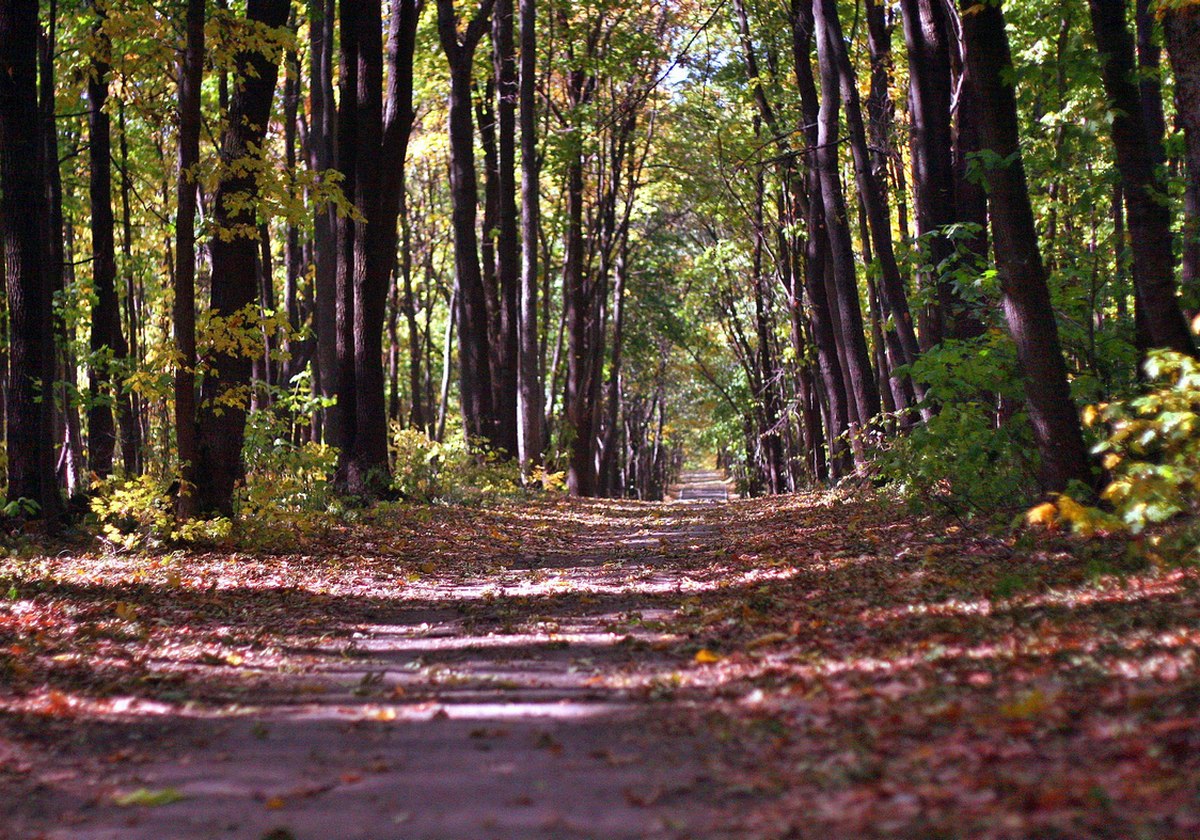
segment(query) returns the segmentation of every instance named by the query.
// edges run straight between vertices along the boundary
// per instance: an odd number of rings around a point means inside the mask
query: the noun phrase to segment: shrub
[[[1013,344],[1006,334],[993,329],[980,338],[964,341],[949,340],[929,351],[907,369],[900,369],[926,388],[926,403],[935,410],[928,421],[889,441],[879,458],[880,476],[894,484],[911,503],[925,505],[934,500],[958,513],[989,512],[1009,507],[1036,492],[1036,464],[1029,421],[1023,409],[1023,392]]]

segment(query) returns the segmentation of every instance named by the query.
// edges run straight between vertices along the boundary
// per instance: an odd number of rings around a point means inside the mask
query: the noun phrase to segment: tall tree
[[[1025,380],[1028,409],[1040,457],[1040,479],[1044,491],[1065,491],[1072,480],[1092,483],[1077,410],[1071,398],[1038,240],[1021,151],[1012,62],[1003,14],[998,1],[979,4],[973,0],[962,0],[966,60],[978,88],[981,145],[1005,165],[992,168],[987,177],[996,259],[999,270],[1005,316],[1014,339]]]
[[[91,315],[90,346],[91,353],[90,378],[91,401],[88,410],[89,467],[97,476],[106,477],[111,473],[117,436],[114,413],[124,428],[134,420],[127,393],[122,387],[120,377],[114,375],[124,364],[128,355],[128,346],[122,328],[120,308],[116,289],[115,226],[112,204],[112,166],[111,119],[105,108],[108,100],[111,42],[105,28],[107,14],[103,5],[93,0],[92,54],[88,80],[89,172],[90,219],[93,252],[92,282],[95,298]],[[124,451],[126,473],[136,473],[136,452]]]
[[[49,228],[44,188],[44,166],[37,93],[38,0],[0,0],[0,246],[3,250],[4,278],[9,314],[9,348],[6,410],[9,501],[28,499],[38,506],[41,517],[54,518],[62,512],[62,503],[55,476],[53,400],[48,398],[55,372],[52,322],[51,281],[46,259]]]
[[[213,200],[214,236],[209,244],[212,263],[211,310],[234,333],[254,323],[259,299],[258,256],[259,238],[257,216],[260,190],[252,162],[262,152],[278,73],[278,58],[269,58],[267,45],[245,46],[234,56],[238,74],[230,101],[228,121],[220,145],[221,174]],[[213,370],[205,377],[197,417],[197,451],[196,486],[200,511],[232,514],[234,486],[242,476],[242,451],[252,359],[241,347],[239,341],[230,346],[213,349]],[[284,26],[289,15],[290,0],[247,0],[246,21],[273,30]]]
[[[515,43],[514,0],[496,0],[492,20],[492,39],[497,98],[496,115],[497,159],[497,200],[496,275],[498,287],[498,331],[495,356],[495,384],[497,423],[497,444],[510,456],[518,455],[518,355],[519,351],[518,318],[521,266],[521,252],[517,196],[516,129],[519,89]]]
[[[826,234],[830,240],[829,263],[833,282],[831,300],[836,308],[845,369],[850,394],[854,402],[856,422],[864,427],[880,412],[880,398],[871,369],[858,290],[847,209],[841,182],[838,157],[839,117],[841,101],[839,72],[833,59],[826,4],[819,0],[814,5],[815,33],[818,55],[821,97],[818,119],[818,139],[815,156],[822,192]]]
[[[1187,179],[1185,196],[1184,251],[1182,274],[1182,284],[1193,297],[1193,305],[1200,308],[1200,5],[1170,2],[1161,4],[1166,45],[1175,78],[1176,117],[1185,134]]]
[[[339,332],[339,354],[353,362],[343,366],[339,390],[342,427],[338,482],[344,489],[357,495],[378,496],[388,488],[387,413],[383,359],[383,332],[390,277],[395,264],[405,160],[413,119],[413,60],[417,25],[422,3],[414,0],[393,3],[388,38],[388,76],[386,104],[384,100],[381,3],[377,0],[360,4],[352,18],[354,50],[357,66],[354,78],[353,147],[338,150],[353,158],[352,197],[362,220],[353,220],[353,251],[341,256],[354,262],[342,275],[349,284],[343,291],[346,313]]]
[[[1177,295],[1171,226],[1171,209],[1164,199],[1166,194],[1162,172],[1155,162],[1164,159],[1161,134],[1155,136],[1154,127],[1148,124],[1135,74],[1136,67],[1134,41],[1128,26],[1126,0],[1089,0],[1094,35],[1102,58],[1102,77],[1112,113],[1112,135],[1127,208],[1137,306],[1143,313],[1147,335],[1152,345],[1191,354],[1197,351],[1185,321]]]
[[[177,192],[175,289],[173,318],[177,364],[174,380],[176,445],[178,454],[180,486],[176,506],[178,516],[183,519],[194,518],[199,511],[196,484],[197,457],[195,371],[197,359],[195,329],[195,273],[196,267],[195,222],[197,206],[196,167],[199,161],[199,142],[201,126],[201,93],[204,59],[205,0],[187,0],[185,16],[186,42],[179,62]]]
[[[543,385],[540,373],[538,333],[538,235],[540,224],[539,174],[537,140],[537,17],[536,0],[519,0],[520,24],[520,48],[519,107],[521,155],[521,237],[522,241],[518,341],[518,455],[524,473],[541,462],[543,446]]]
[[[336,208],[330,203],[318,207],[315,212],[312,242],[314,301],[313,323],[316,342],[316,355],[314,369],[314,390],[333,405],[317,418],[322,431],[330,427],[340,429],[336,399],[338,391],[337,318],[338,225]],[[323,174],[333,170],[336,162],[337,113],[333,79],[333,65],[336,11],[335,0],[309,0],[310,60],[310,114],[307,150],[310,169]]]
[[[452,219],[457,297],[455,316],[459,334],[460,390],[465,432],[469,439],[497,443],[498,432],[492,394],[486,296],[480,266],[476,214],[478,191],[474,152],[475,136],[472,109],[472,73],[475,50],[486,31],[494,0],[483,0],[460,38],[453,0],[437,0],[439,38],[450,67],[449,128],[451,152]]]

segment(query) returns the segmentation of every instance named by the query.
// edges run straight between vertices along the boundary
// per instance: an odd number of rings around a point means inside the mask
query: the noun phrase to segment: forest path
[[[713,547],[720,509],[709,505],[575,502],[550,514],[558,547],[512,543],[513,556],[486,558],[494,564],[483,573],[433,574],[366,605],[351,637],[322,642],[290,676],[287,661],[239,705],[196,704],[101,720],[64,746],[57,764],[68,769],[13,815],[16,835],[93,840],[231,837],[336,840],[392,838],[616,838],[724,836],[716,826],[726,793],[705,762],[711,740],[697,731],[692,714],[670,702],[674,686],[654,681],[691,659],[664,623],[690,592],[703,588],[687,555]],[[688,499],[724,499],[724,488],[712,472],[685,476],[681,496]],[[118,808],[113,799],[136,790],[169,791],[182,800],[154,807]],[[332,611],[321,619],[330,633],[341,616]]]
[[[860,490],[712,503],[546,499],[489,506],[387,505],[298,537],[290,554],[212,552],[183,555],[58,551],[0,562],[0,712],[0,838],[71,840],[471,840],[871,838],[1200,838],[1200,569],[1143,561],[1123,550],[1038,532],[997,535],[981,525],[912,514]],[[712,481],[690,475],[683,497]]]

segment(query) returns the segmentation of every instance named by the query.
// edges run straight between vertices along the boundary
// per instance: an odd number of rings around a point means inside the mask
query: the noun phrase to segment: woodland
[[[1173,0],[0,0],[0,485],[0,787],[0,838],[761,837],[1198,837],[1200,820],[1200,2]]]

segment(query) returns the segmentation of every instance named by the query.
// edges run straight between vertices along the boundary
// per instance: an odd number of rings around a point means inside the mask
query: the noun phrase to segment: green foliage
[[[1026,413],[1020,408],[1023,400],[1014,347],[1005,333],[995,330],[970,341],[947,341],[922,356],[907,372],[927,389],[927,405],[935,411],[928,421],[890,442],[879,457],[880,475],[897,486],[912,503],[924,504],[933,499],[959,513],[981,513],[1006,508],[1036,492],[1036,466],[1031,431]]]
[[[497,453],[476,448],[469,451],[459,436],[440,444],[417,430],[395,428],[392,437],[394,463],[393,488],[407,499],[420,502],[440,502],[477,505],[489,501],[499,501],[526,498],[540,486],[548,490],[561,490],[563,474],[538,472],[527,485],[522,483],[519,466],[515,460],[501,458]]]
[[[177,544],[219,544],[227,542],[232,530],[232,522],[227,519],[176,521],[168,485],[163,480],[147,475],[131,480],[113,479],[97,483],[90,501],[91,512],[97,519],[103,539],[117,547],[129,550],[149,548],[154,549]]]
[[[1107,430],[1107,437],[1095,450],[1104,454],[1104,464],[1112,473],[1112,480],[1101,496],[1112,505],[1123,522],[1136,534],[1151,525],[1166,522],[1180,516],[1194,516],[1200,512],[1200,365],[1195,358],[1164,350],[1151,352],[1144,369],[1152,383],[1138,396],[1089,409],[1085,416],[1090,423],[1102,424]]]

